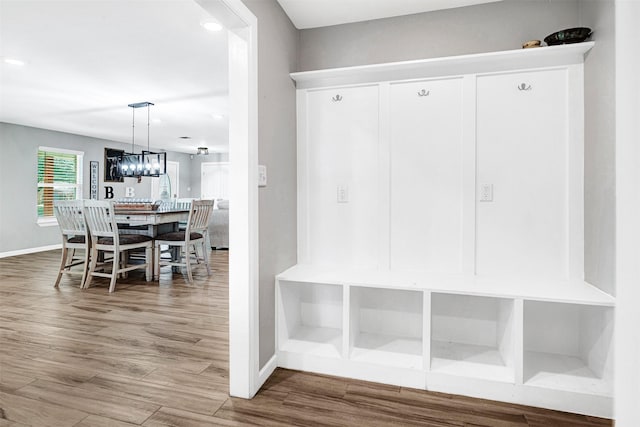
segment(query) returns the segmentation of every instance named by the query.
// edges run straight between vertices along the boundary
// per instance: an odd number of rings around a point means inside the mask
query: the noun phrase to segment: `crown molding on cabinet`
[[[559,66],[582,63],[586,55],[594,46],[596,42],[581,43],[475,54],[386,63],[290,73],[291,78],[296,82],[297,89],[358,84],[394,80],[405,80],[417,78],[440,77],[454,75],[475,74],[501,72],[522,69]]]

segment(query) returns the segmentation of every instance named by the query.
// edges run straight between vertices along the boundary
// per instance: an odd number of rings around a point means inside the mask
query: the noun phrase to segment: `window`
[[[82,198],[82,163],[83,153],[79,152],[55,148],[40,147],[38,151],[37,204],[38,223],[56,223],[53,208],[54,200],[73,200]]]

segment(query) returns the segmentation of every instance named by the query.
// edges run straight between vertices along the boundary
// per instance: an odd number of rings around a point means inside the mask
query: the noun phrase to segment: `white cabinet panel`
[[[376,266],[378,253],[378,212],[380,208],[378,192],[378,161],[379,121],[378,86],[312,91],[307,94],[306,151],[306,177],[308,258],[312,264],[326,265]]]
[[[390,246],[390,263],[392,269],[450,272],[460,272],[461,259],[463,178],[462,169],[463,100],[462,78],[454,79],[392,84],[390,91]]]
[[[517,275],[521,277],[545,277],[566,278],[568,265],[568,152],[567,69],[482,76],[477,78],[477,189],[476,272],[480,275]]]

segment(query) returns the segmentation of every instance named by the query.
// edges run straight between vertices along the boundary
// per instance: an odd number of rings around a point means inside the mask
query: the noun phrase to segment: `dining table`
[[[177,231],[179,231],[181,222],[187,222],[189,215],[189,208],[179,207],[161,207],[155,210],[151,209],[135,209],[124,207],[120,208],[116,205],[114,213],[118,228],[121,233],[146,235],[150,237],[154,238],[161,234]],[[154,280],[158,280],[160,272],[156,270],[156,262],[153,260],[153,276]],[[172,256],[175,260],[179,255],[176,251],[172,251]]]
[[[116,208],[114,211],[116,221],[120,230],[130,234],[138,234],[147,235],[154,238],[160,234],[169,232],[178,231],[180,222],[186,222],[189,214],[189,209],[179,208],[171,208],[152,210],[128,209],[124,208],[120,209]]]

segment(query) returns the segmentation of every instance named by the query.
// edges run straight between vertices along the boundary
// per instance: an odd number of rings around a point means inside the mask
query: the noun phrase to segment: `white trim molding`
[[[229,355],[230,396],[252,399],[260,387],[259,374],[258,275],[259,254],[257,173],[258,169],[258,101],[257,88],[258,84],[257,19],[241,0],[196,0],[204,9],[229,30],[229,123],[230,203],[234,206],[229,221],[230,254],[229,261]]]
[[[0,258],[4,258],[34,253],[47,251],[61,249],[62,245],[60,244],[53,244],[55,245],[50,245],[38,247],[29,248],[17,250],[4,252],[0,252]]]
[[[525,69],[561,66],[582,63],[589,50],[594,46],[596,42],[585,42],[580,43],[546,47],[538,49],[523,49],[454,56],[368,65],[299,72],[289,74],[299,89],[360,84],[392,80],[423,79],[433,77],[443,77],[455,75],[491,73]]]
[[[637,30],[637,24],[640,17],[640,2],[628,0],[615,0],[615,18],[616,142],[616,289],[617,297],[615,343],[615,405],[614,410],[616,426],[621,427],[640,426],[640,413],[638,409],[638,396],[640,396],[640,351],[640,312],[637,306],[640,299],[640,265],[638,261],[640,234],[640,141],[640,82],[637,77],[640,72],[640,60],[635,53],[640,42],[640,35]]]
[[[277,355],[273,355],[262,368],[259,373],[258,383],[260,387],[265,383],[275,370],[278,365]]]

